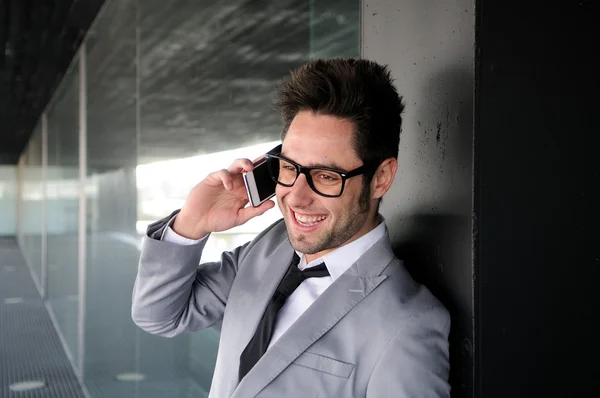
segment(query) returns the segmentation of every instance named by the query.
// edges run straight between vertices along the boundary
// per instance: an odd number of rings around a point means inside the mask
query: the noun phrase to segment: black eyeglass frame
[[[276,183],[286,187],[292,187],[295,183],[300,175],[300,174],[304,174],[308,184],[314,192],[321,196],[329,198],[335,198],[339,197],[343,194],[346,180],[353,177],[377,170],[378,165],[373,164],[369,165],[365,164],[357,168],[347,172],[342,170],[323,166],[311,166],[309,167],[300,165],[297,163],[278,154],[273,154],[267,153],[265,157],[267,161],[269,170],[271,177]],[[318,191],[315,187],[310,172],[313,170],[321,170],[338,173],[342,180],[342,186],[338,195],[329,195]],[[296,176],[294,180],[291,184],[285,184],[279,181],[275,178],[275,174],[272,168],[272,161],[269,159],[280,159],[296,167]]]

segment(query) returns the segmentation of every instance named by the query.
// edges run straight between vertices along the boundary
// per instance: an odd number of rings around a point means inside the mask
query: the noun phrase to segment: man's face
[[[356,239],[365,234],[375,226],[375,207],[370,199],[367,207],[360,204],[364,176],[358,176],[347,179],[342,196],[337,198],[329,198],[318,195],[309,186],[305,176],[301,174],[291,188],[277,185],[276,192],[279,205],[284,217],[291,244],[296,250],[307,255],[307,261],[320,257],[333,249]],[[354,151],[353,142],[353,125],[350,121],[332,116],[314,114],[309,111],[302,111],[293,119],[283,143],[282,152],[283,156],[303,166],[325,166],[347,171],[360,167],[364,164]]]

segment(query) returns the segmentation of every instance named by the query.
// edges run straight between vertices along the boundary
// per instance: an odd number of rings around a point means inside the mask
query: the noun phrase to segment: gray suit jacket
[[[208,327],[223,320],[217,361],[210,394],[211,398],[226,398],[403,397],[449,397],[448,375],[449,371],[448,337],[450,322],[449,314],[427,289],[415,282],[392,252],[387,234],[373,246],[320,296],[262,357],[241,382],[237,379],[240,355],[252,336],[273,293],[291,261],[293,254],[284,222],[280,220],[265,230],[254,240],[230,252],[223,253],[221,261],[199,265],[203,245],[181,246],[159,240],[172,215],[151,225],[143,244],[138,273],[133,292],[132,317],[137,325],[148,332],[170,337]]]

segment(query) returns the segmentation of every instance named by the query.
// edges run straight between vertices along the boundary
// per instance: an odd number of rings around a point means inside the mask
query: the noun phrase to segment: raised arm
[[[171,337],[186,331],[194,331],[210,326],[222,318],[229,293],[237,272],[238,263],[250,244],[245,245],[222,255],[220,262],[199,264],[206,237],[209,233],[227,230],[263,213],[275,205],[270,200],[257,207],[245,207],[248,201],[241,174],[243,170],[253,170],[252,162],[246,158],[235,161],[228,169],[214,172],[192,189],[181,212],[151,225],[143,242],[138,271],[133,291],[132,318],[138,326],[151,333]],[[165,231],[171,221],[174,232],[183,237],[200,241],[196,244],[187,246],[163,241]]]

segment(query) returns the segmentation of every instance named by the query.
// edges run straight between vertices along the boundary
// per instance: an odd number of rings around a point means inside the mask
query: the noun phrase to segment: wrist
[[[175,218],[171,228],[174,232],[181,236],[185,238],[194,240],[198,240],[204,237],[210,233],[210,232],[200,227],[200,220],[197,219],[190,216],[182,210]]]

